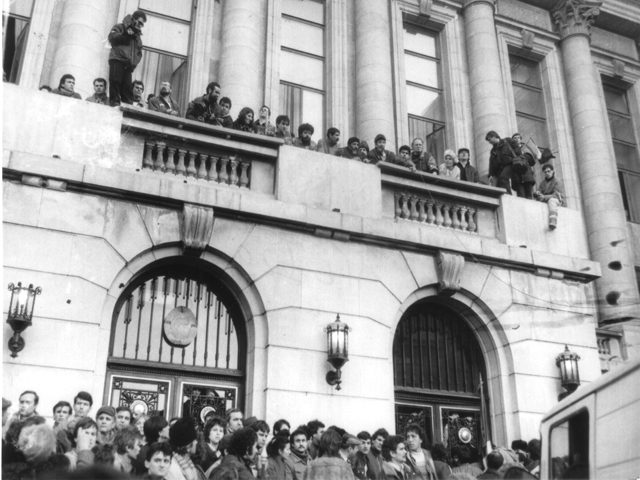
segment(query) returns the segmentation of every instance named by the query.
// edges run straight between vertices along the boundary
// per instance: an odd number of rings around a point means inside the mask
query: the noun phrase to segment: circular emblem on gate
[[[163,323],[163,328],[165,339],[172,345],[178,347],[186,347],[193,341],[197,333],[197,324],[195,316],[189,308],[182,306],[175,308],[170,312],[166,316]]]
[[[470,430],[466,427],[461,427],[458,432],[458,436],[461,442],[465,444],[470,443],[473,437],[473,436]]]

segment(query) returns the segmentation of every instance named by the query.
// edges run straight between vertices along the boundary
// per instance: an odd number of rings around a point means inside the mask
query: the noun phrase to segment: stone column
[[[227,96],[232,99],[233,105],[232,109],[234,118],[242,107],[248,106],[257,111],[263,103],[264,95],[265,71],[265,53],[267,10],[267,2],[250,0],[223,1],[222,35],[221,56],[218,81],[221,86],[222,96]],[[272,111],[277,110],[277,106],[271,105]]]
[[[488,173],[490,145],[485,140],[486,133],[491,130],[495,130],[502,137],[510,136],[512,132],[508,132],[507,110],[503,88],[502,73],[499,55],[498,42],[494,20],[495,6],[495,0],[464,0],[464,21],[473,126],[476,162],[480,175],[485,177]]]
[[[561,34],[561,47],[571,120],[576,150],[579,178],[582,189],[582,199],[589,243],[592,258],[601,263],[602,277],[596,281],[597,301],[601,324],[625,317],[637,317],[639,299],[636,285],[633,256],[627,237],[627,227],[611,138],[607,134],[607,113],[603,107],[601,81],[592,61],[590,47],[590,27],[599,12],[600,1],[578,0],[563,0],[552,13]]]
[[[108,62],[109,48],[105,48],[106,38],[110,29],[115,22],[118,9],[117,2],[109,1],[76,0],[65,0],[60,25],[58,32],[54,58],[49,83],[52,88],[56,88],[61,77],[67,73],[74,75],[76,82],[75,90],[84,98],[93,94],[92,82],[94,78],[101,77],[108,78]]]
[[[367,141],[372,149],[375,136],[379,133],[385,134],[387,141],[387,148],[392,151],[395,147],[395,131],[394,112],[395,108],[393,96],[390,20],[388,0],[356,0],[354,12],[356,12],[355,28],[356,64],[355,70],[356,80],[356,135],[361,139]]]

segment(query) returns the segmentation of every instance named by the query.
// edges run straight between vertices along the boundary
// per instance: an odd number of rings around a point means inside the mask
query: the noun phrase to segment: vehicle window
[[[577,479],[589,479],[589,412],[585,410],[575,414],[563,422],[553,427],[550,433],[550,440],[549,445],[550,451],[549,478],[554,480]]]

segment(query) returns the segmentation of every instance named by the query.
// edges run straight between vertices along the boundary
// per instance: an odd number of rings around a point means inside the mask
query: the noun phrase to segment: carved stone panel
[[[455,292],[460,290],[460,280],[462,272],[464,268],[465,261],[463,256],[458,254],[447,253],[440,251],[438,254],[436,263],[439,285],[439,292],[445,294],[452,294]]]
[[[183,208],[181,228],[181,233],[184,251],[188,253],[200,256],[208,244],[212,234],[215,218],[213,209],[189,204],[185,204]]]

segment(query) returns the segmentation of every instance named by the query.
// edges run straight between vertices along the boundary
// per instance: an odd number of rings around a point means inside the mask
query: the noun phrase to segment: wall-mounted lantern
[[[349,326],[341,321],[338,313],[335,321],[331,323],[326,327],[327,339],[327,349],[328,355],[327,360],[333,367],[336,371],[329,371],[326,376],[326,380],[329,385],[336,385],[336,390],[340,390],[341,378],[341,369],[348,360],[348,342]]]
[[[17,353],[21,351],[25,345],[25,341],[20,335],[27,327],[31,326],[36,294],[38,296],[42,290],[40,287],[34,287],[32,283],[27,287],[23,287],[20,281],[16,285],[9,283],[8,290],[12,292],[8,312],[7,322],[11,327],[14,333],[8,342],[9,349],[13,358],[17,357]]]
[[[574,392],[580,384],[579,369],[578,362],[580,359],[579,355],[569,350],[567,345],[565,345],[565,350],[556,357],[556,364],[560,371],[561,386],[567,390],[559,395],[559,400]]]

